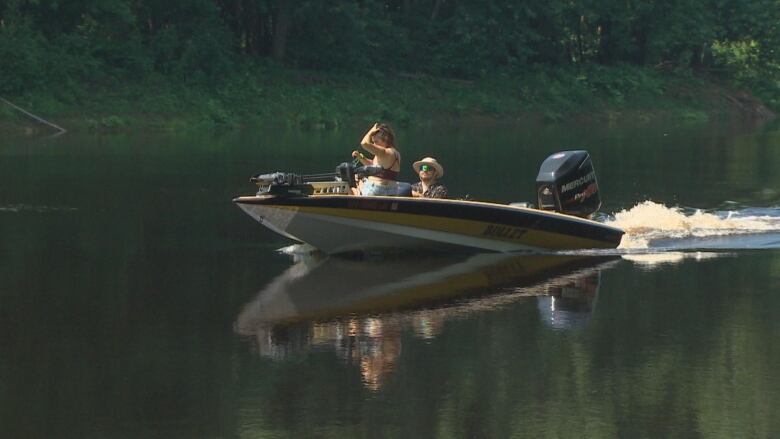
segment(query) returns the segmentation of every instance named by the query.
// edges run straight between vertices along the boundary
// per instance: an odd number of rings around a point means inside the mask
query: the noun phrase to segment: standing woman
[[[370,176],[360,184],[359,189],[360,195],[399,195],[398,175],[400,171],[400,153],[395,149],[394,134],[390,127],[384,124],[375,123],[372,128],[368,130],[361,142],[361,147],[375,156],[371,160],[357,150],[353,151],[352,156],[358,158],[362,165],[372,165],[381,167],[381,171],[374,176]]]

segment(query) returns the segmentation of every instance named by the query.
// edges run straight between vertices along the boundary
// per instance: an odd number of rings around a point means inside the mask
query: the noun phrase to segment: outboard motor
[[[589,153],[583,150],[559,152],[551,155],[542,163],[536,181],[538,207],[542,210],[551,210],[561,213],[588,218],[600,208],[601,204],[596,176]]]

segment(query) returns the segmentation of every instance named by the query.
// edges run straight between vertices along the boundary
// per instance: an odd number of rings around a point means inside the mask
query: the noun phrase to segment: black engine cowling
[[[571,215],[588,218],[600,208],[601,203],[595,171],[589,153],[583,150],[558,152],[550,156],[542,163],[536,181],[538,209],[549,210]]]

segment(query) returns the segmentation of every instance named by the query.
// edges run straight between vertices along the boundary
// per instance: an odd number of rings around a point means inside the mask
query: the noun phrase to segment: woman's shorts
[[[380,184],[369,179],[367,179],[362,182],[361,189],[361,195],[391,196],[404,195],[411,196],[410,186],[408,183],[394,182],[387,184]]]

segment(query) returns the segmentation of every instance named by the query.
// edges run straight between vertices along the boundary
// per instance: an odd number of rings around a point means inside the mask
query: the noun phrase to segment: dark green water
[[[714,214],[760,217],[768,229],[759,235],[679,236],[661,233],[663,248],[622,251],[605,257],[446,258],[342,260],[310,260],[276,252],[290,243],[256,224],[229,201],[235,195],[253,192],[247,177],[260,170],[326,171],[347,158],[365,127],[324,134],[267,129],[243,133],[92,135],[70,134],[53,139],[1,138],[0,149],[0,420],[4,437],[780,437],[780,318],[780,230],[770,230],[780,216],[780,126],[747,127],[738,124],[705,126],[486,126],[397,129],[407,179],[412,160],[432,154],[446,166],[445,181],[453,195],[505,201],[530,200],[538,164],[554,150],[588,148],[597,168],[606,215],[629,209],[648,199],[665,206],[703,209]]]

